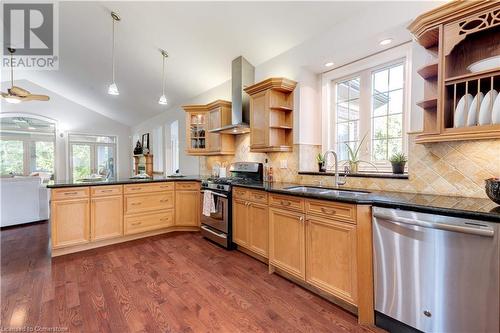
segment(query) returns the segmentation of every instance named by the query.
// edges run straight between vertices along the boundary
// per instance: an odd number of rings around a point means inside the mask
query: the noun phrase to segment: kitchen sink
[[[322,195],[353,196],[359,196],[369,194],[369,192],[362,191],[346,190],[333,189],[316,187],[308,186],[292,186],[290,187],[285,187],[284,190],[297,193],[322,194]]]

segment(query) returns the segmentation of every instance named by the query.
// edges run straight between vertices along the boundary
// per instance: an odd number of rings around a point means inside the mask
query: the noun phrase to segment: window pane
[[[403,111],[403,91],[404,90],[400,89],[399,90],[393,91],[389,93],[389,114],[402,113]]]
[[[338,159],[341,160],[347,160],[348,158],[346,143],[342,142],[343,143],[338,143],[337,146]]]
[[[353,121],[348,123],[349,125],[349,141],[354,141],[355,143],[358,139],[359,135],[359,122],[357,121]]]
[[[372,138],[375,139],[383,139],[387,138],[387,117],[378,117],[373,119],[373,129]]]
[[[375,94],[372,101],[373,109],[372,116],[379,116],[386,115],[388,111],[388,105],[389,99],[387,94]]]
[[[390,68],[389,81],[389,90],[393,90],[403,88],[404,80],[404,71],[403,64],[401,64]]]
[[[389,159],[393,154],[402,152],[402,141],[399,137],[398,139],[389,139],[388,142],[388,154],[387,159]]]
[[[346,121],[348,120],[349,104],[348,102],[343,102],[338,104],[337,105],[337,122]]]
[[[73,180],[78,180],[87,177],[91,175],[91,149],[90,145],[86,145],[72,144],[72,155],[73,173],[72,171]]]
[[[339,123],[337,126],[337,142],[339,142],[348,141],[349,139],[348,127],[348,123]]]
[[[349,93],[349,99],[357,99],[359,98],[360,84],[360,78],[358,77],[349,81],[349,88],[350,86]]]
[[[352,120],[358,120],[359,118],[359,99],[354,99],[356,100],[350,100],[349,103],[349,119]]]
[[[97,158],[98,170],[98,174],[106,178],[114,178],[114,154],[112,146],[97,146]]]
[[[347,100],[349,98],[348,91],[349,89],[346,81],[341,83],[337,84],[337,100],[338,102]]]
[[[69,141],[72,142],[78,142],[99,143],[115,143],[116,141],[116,137],[112,136],[102,136],[88,135],[70,134],[69,137]]]
[[[372,150],[373,148],[373,160],[378,161],[382,161],[387,159],[387,140],[374,140]]]
[[[401,138],[402,136],[402,114],[398,114],[396,115],[392,115],[388,117],[388,137],[393,138]]]
[[[378,93],[387,92],[388,90],[389,76],[388,78],[389,72],[387,69],[373,73],[373,82],[374,94]]]
[[[54,173],[54,142],[36,141],[35,144],[35,165],[30,167],[32,172],[36,171],[40,171]]]
[[[23,141],[5,140],[0,140],[0,174],[4,175],[12,173],[18,175],[22,175],[24,171],[23,168],[24,154]]]

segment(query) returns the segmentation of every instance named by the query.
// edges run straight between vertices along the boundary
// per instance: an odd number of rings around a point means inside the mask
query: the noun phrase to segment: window
[[[389,159],[393,153],[402,152],[406,153],[404,120],[405,108],[405,68],[407,62],[403,59],[397,61],[367,69],[332,81],[332,103],[333,117],[329,117],[332,122],[329,128],[331,138],[328,149],[334,149],[338,154],[339,160],[347,162],[348,158],[348,146],[354,151],[363,142],[359,150],[358,159],[362,161],[359,166],[360,171],[390,171]]]
[[[153,155],[154,153],[153,166],[153,172],[159,173],[163,173],[163,126],[159,126],[152,130],[152,145],[151,143],[152,150]]]
[[[50,174],[54,174],[55,149],[54,145],[55,137],[55,128],[54,124],[40,119],[23,117],[2,117],[0,123],[0,175],[28,175],[34,172],[44,172]]]
[[[93,174],[97,174],[105,178],[114,178],[116,173],[116,137],[112,136],[102,136],[73,134],[69,134],[68,138],[69,144],[70,179],[75,180],[86,178]]]

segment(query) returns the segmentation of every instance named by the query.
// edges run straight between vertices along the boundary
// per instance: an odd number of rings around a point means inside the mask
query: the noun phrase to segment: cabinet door
[[[89,227],[90,223],[89,212],[90,214],[89,199],[78,199],[76,200],[52,201],[51,204],[51,214],[52,248],[57,248],[88,243],[90,239]]]
[[[237,199],[233,199],[233,217],[232,221],[233,235],[233,241],[237,244],[246,248],[249,248],[249,238],[248,231],[249,233],[248,222],[248,209],[247,202]]]
[[[219,128],[221,127],[221,113],[220,108],[212,109],[209,113],[209,130]],[[221,135],[218,133],[211,133],[209,132],[207,138],[208,136],[208,139],[209,151],[214,152],[220,151],[221,149]]]
[[[250,144],[251,148],[263,148],[269,146],[269,129],[267,107],[267,96],[265,91],[251,96],[250,101],[250,125],[251,129],[250,134]]]
[[[175,196],[175,226],[192,226],[196,227],[199,226],[200,211],[199,200],[200,191],[176,191]]]
[[[123,234],[123,196],[110,196],[108,197],[99,197],[91,199],[91,240],[95,241],[122,236]]]
[[[306,231],[307,235],[306,244],[307,267],[306,272],[306,281],[311,284],[348,302],[357,305],[356,237],[356,226],[350,223],[337,221],[318,217],[312,217],[308,216],[306,224]]]
[[[300,213],[292,212],[269,207],[269,259],[271,264],[287,272],[288,273],[301,279],[305,279],[305,228],[304,215]]]
[[[250,203],[248,211],[249,240],[250,250],[268,259],[269,251],[269,235],[268,212],[268,207],[264,204]]]

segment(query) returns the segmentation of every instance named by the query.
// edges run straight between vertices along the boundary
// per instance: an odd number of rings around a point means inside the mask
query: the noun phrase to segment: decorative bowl
[[[498,178],[490,178],[485,180],[486,184],[485,185],[485,190],[487,195],[491,200],[500,205],[500,179]]]

